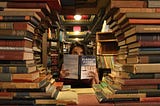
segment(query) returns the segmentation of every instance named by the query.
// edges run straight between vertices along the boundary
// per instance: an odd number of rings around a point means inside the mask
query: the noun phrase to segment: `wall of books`
[[[52,100],[51,104],[56,104],[54,97],[55,98],[58,92],[56,88],[53,84],[55,81],[50,73],[49,74],[46,68],[46,65],[43,59],[47,59],[47,44],[43,41],[47,41],[47,30],[52,24],[50,18],[51,12],[50,8],[46,2],[21,1],[13,2],[8,1],[8,2],[1,1],[0,4],[1,11],[0,12],[0,92],[0,105],[28,105],[26,106],[33,105],[43,105],[48,104],[48,101]]]
[[[126,105],[160,105],[159,100],[159,95],[160,91],[159,89],[160,79],[159,74],[160,76],[160,69],[159,71],[160,63],[160,54],[159,56],[160,50],[159,40],[160,30],[160,15],[159,11],[160,5],[160,1],[156,0],[128,0],[130,1],[122,0],[112,0],[108,6],[106,23],[110,28],[113,31],[114,35],[118,41],[119,50],[114,67],[111,71],[111,73],[105,77],[103,84],[101,84],[101,92],[97,86],[94,87],[100,102],[114,102],[114,104],[123,106]]]

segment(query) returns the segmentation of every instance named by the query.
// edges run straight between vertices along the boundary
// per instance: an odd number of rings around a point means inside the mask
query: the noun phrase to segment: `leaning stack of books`
[[[44,74],[42,75],[38,67],[37,68],[37,64],[42,64],[42,61],[37,62],[37,57],[42,57],[39,55],[37,56],[35,53],[36,49],[39,53],[42,45],[41,43],[43,30],[45,26],[45,25],[41,19],[45,17],[44,10],[48,10],[43,8],[46,8],[44,7],[39,7],[43,5],[45,6],[48,4],[44,2],[42,3],[32,2],[34,3],[28,2],[24,3],[20,2],[0,2],[0,5],[2,9],[0,12],[0,86],[1,90],[0,95],[0,105],[26,105],[45,104],[46,100],[46,99],[50,99],[54,100],[58,92],[56,88],[53,84],[55,81],[49,73],[48,75]],[[39,40],[39,44],[37,44],[37,40]],[[51,104],[55,104],[55,102],[53,103],[49,103]]]
[[[125,6],[116,8],[116,9],[110,17],[113,17],[112,22],[110,21],[112,27],[119,42],[120,49],[118,55],[117,62],[109,75],[105,77],[105,82],[107,82],[107,86],[101,88],[100,92],[103,96],[105,98],[104,101],[109,102],[114,102],[118,105],[124,105],[129,103],[131,105],[135,104],[144,105],[149,105],[152,103],[158,105],[160,104],[159,100],[160,96],[159,97],[160,92],[159,88],[160,80],[160,59],[159,61],[160,55],[159,56],[160,51],[159,44],[160,38],[159,40],[160,34],[160,21],[159,6],[152,8],[157,2],[158,5],[159,1],[155,1],[151,0],[147,2],[144,0],[132,0],[128,1],[124,1],[123,5],[131,5],[136,7],[130,8]],[[117,3],[124,0],[111,0]],[[143,4],[143,7],[139,7],[142,3],[147,4],[148,2],[148,6]],[[128,3],[133,1],[136,3]],[[112,25],[115,23],[116,21],[116,25]],[[113,3],[111,6],[115,4]]]

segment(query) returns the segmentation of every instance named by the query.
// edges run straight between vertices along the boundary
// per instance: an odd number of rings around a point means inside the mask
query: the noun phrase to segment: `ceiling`
[[[66,39],[68,41],[76,40],[75,39],[75,38],[79,38],[79,40],[87,41],[95,37],[95,33],[101,30],[102,25],[104,18],[105,11],[107,3],[108,0],[59,0],[61,7],[57,12],[58,21],[59,27],[65,31]],[[81,28],[81,32],[77,34],[76,35],[73,31],[73,27],[75,26],[80,26]],[[82,19],[79,21],[75,21],[73,17],[76,14],[82,15]]]

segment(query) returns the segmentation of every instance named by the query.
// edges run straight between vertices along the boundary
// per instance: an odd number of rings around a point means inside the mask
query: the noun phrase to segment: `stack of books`
[[[160,92],[159,88],[160,80],[160,72],[159,68],[160,66],[159,62],[160,54],[159,56],[160,51],[159,44],[160,38],[159,40],[160,34],[160,25],[159,5],[154,5],[159,3],[159,1],[149,0],[148,2],[144,0],[132,0],[128,1],[122,0],[111,0],[111,10],[113,10],[109,17],[112,17],[112,20],[106,22],[110,23],[111,27],[113,30],[118,41],[120,49],[117,57],[117,61],[114,66],[114,67],[111,71],[111,73],[106,76],[104,80],[107,86],[102,86],[102,83],[99,88],[96,85],[95,90],[97,91],[97,95],[102,95],[98,97],[104,102],[115,102],[116,105],[123,105],[127,104],[132,105],[149,105],[152,103],[158,105],[160,104],[160,98],[159,94]]]
[[[49,27],[47,22],[45,16],[50,13],[49,7],[48,7],[46,2],[11,2],[0,2],[1,11],[0,12],[0,86],[1,90],[0,95],[0,105],[41,105],[46,103],[51,104],[56,104],[56,102],[47,103],[50,100],[54,100],[58,93],[58,89],[52,84],[56,81],[53,79],[51,74],[46,74],[46,72],[42,73],[45,69],[38,66],[42,64],[41,56],[42,57],[41,48],[42,50],[42,36],[46,29]]]

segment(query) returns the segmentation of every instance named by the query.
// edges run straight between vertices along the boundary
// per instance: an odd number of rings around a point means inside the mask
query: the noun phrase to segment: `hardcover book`
[[[95,56],[87,55],[81,56],[75,55],[68,54],[64,55],[64,69],[69,70],[69,75],[65,78],[78,79],[90,79],[91,77],[89,76],[89,72],[95,72],[96,70],[96,58]]]
[[[160,64],[158,63],[154,63],[152,64],[125,64],[122,66],[123,70],[125,70],[127,72],[136,73],[134,74],[139,73],[159,73],[160,72],[159,67],[160,69]]]
[[[0,64],[0,72],[5,73],[30,73],[36,71],[36,65],[34,64],[30,65],[24,64]]]
[[[126,38],[134,34],[139,33],[159,33],[160,31],[160,26],[158,25],[135,25],[134,27],[128,30],[124,33]]]
[[[134,55],[132,56],[127,56],[127,63],[130,64],[134,64],[141,63],[139,64],[152,63],[159,63],[160,61],[160,55],[142,55],[140,56]]]
[[[5,46],[10,47],[23,47],[32,48],[33,43],[32,45],[33,41],[32,39],[27,39],[29,38],[24,37],[24,39],[16,39],[18,40],[13,39],[9,39],[3,40],[5,39],[0,39],[0,46],[3,47],[7,47]]]

